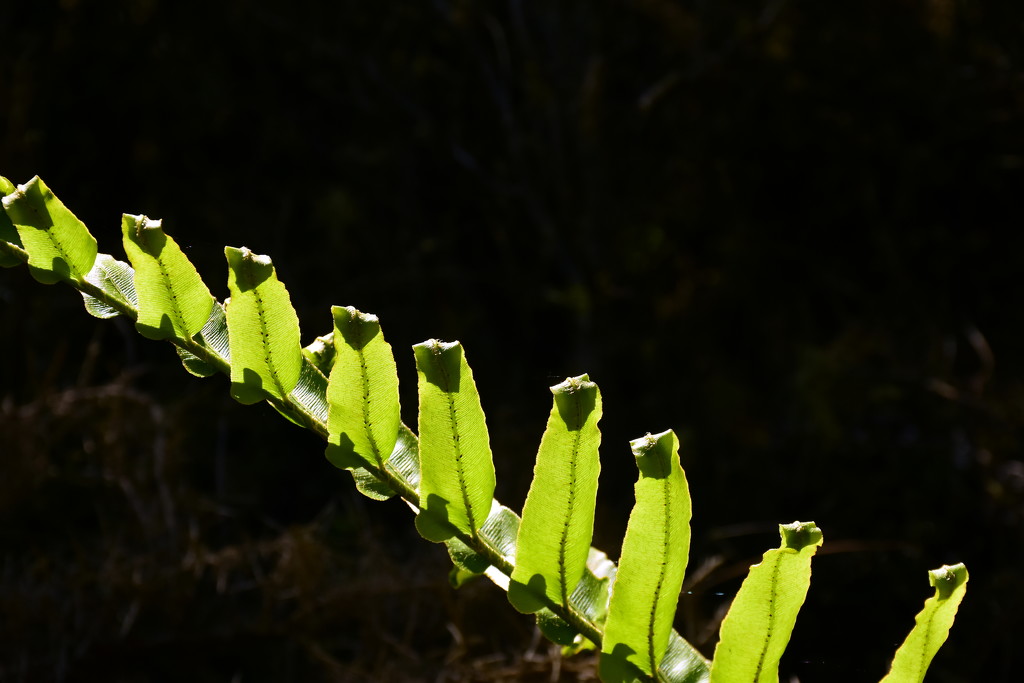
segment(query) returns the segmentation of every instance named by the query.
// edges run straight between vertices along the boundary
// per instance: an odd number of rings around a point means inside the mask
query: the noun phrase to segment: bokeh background
[[[161,217],[219,298],[226,296],[224,244],[270,254],[298,309],[307,342],[330,329],[330,305],[352,305],[379,315],[398,358],[405,422],[415,425],[415,376],[410,345],[431,337],[462,340],[478,380],[494,446],[500,501],[520,509],[551,400],[546,387],[585,371],[601,385],[605,403],[602,479],[594,544],[617,557],[636,473],[627,442],[649,431],[677,430],[694,500],[692,559],[676,627],[710,656],[720,619],[748,566],[777,541],[777,523],[814,519],[826,534],[809,595],[781,668],[783,681],[878,681],[930,590],[926,570],[963,560],[972,574],[965,604],[929,682],[1017,681],[1024,663],[1024,277],[1024,9],[1019,3],[924,0],[701,2],[692,0],[291,2],[158,0],[38,0],[4,4],[0,19],[0,173],[19,183],[39,174],[118,258],[121,212]],[[90,319],[72,289],[37,285],[22,267],[0,273],[0,681],[493,681],[594,679],[588,655],[562,660],[486,581],[451,590],[444,550],[418,539],[403,504],[369,502],[322,457],[322,444],[264,407],[233,404],[224,378],[196,379],[183,372],[171,347],[141,339],[126,322]]]

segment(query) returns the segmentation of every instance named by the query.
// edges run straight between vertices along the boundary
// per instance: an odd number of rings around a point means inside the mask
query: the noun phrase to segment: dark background
[[[1020,201],[1024,178],[1024,12],[1019,3],[943,0],[527,2],[518,1],[242,2],[43,0],[5,4],[0,20],[0,173],[19,183],[38,173],[117,258],[121,212],[161,217],[219,298],[226,296],[224,244],[271,254],[299,312],[307,341],[329,330],[332,303],[379,314],[398,359],[406,423],[415,424],[415,376],[410,346],[430,337],[462,340],[477,378],[494,445],[500,501],[520,509],[550,402],[547,386],[585,371],[603,387],[603,474],[594,544],[617,557],[636,475],[627,441],[648,431],[677,430],[694,500],[692,557],[676,627],[710,656],[719,618],[749,565],[777,541],[777,523],[814,519],[826,534],[810,592],[782,665],[783,681],[877,681],[930,591],[926,570],[963,560],[972,573],[965,605],[928,681],[1014,681],[1024,665],[1024,552],[1024,278]],[[445,552],[417,538],[404,505],[365,500],[321,455],[322,444],[264,407],[233,404],[224,379],[187,376],[169,346],[144,341],[126,322],[89,319],[73,290],[40,286],[21,268],[0,273],[0,681],[583,680],[594,673],[587,656],[562,661],[487,582],[449,590]]]

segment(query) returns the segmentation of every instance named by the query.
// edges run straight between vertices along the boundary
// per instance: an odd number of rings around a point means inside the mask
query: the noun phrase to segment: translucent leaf
[[[209,353],[213,355],[215,360],[223,364],[220,368],[215,362],[209,362],[200,358],[180,347],[175,347],[186,370],[193,375],[200,377],[208,377],[229,366],[230,356],[226,315],[223,307],[220,303],[215,301],[209,317],[200,332],[192,337],[195,341],[203,345]]]
[[[710,678],[710,663],[687,641],[676,632],[672,631],[669,641],[669,646],[658,668],[661,679],[675,683],[706,683]]]
[[[396,495],[395,491],[364,468],[352,468],[351,471],[357,490],[364,495],[374,500],[381,501],[387,500]]]
[[[489,513],[479,532],[479,536],[482,541],[495,550],[506,563],[511,564],[514,560],[516,552],[516,541],[521,520],[518,515],[510,509],[492,500]]]
[[[521,612],[535,612],[545,606],[544,595],[553,603],[568,606],[570,596],[584,573],[592,539],[598,479],[600,468],[598,456],[600,434],[597,424],[601,416],[601,397],[598,387],[584,374],[551,387],[554,401],[538,453],[532,482],[524,507],[517,543],[516,561],[508,594],[509,601]]]
[[[225,252],[229,267],[228,284],[231,296],[225,304],[230,343],[232,396],[241,403],[250,404],[264,399],[268,395],[280,399],[285,399],[298,383],[303,363],[300,340],[299,322],[286,288],[277,278],[270,257],[255,254],[246,248],[226,247]]]
[[[445,542],[451,559],[455,565],[466,572],[479,575],[483,573],[491,564],[486,558],[475,551],[456,537],[454,537]]]
[[[399,428],[397,441],[387,464],[389,468],[395,472],[414,489],[418,487],[420,479],[418,439],[409,428],[402,423]]]
[[[134,285],[134,271],[129,264],[119,261],[107,254],[98,254],[93,267],[85,277],[86,281],[101,289],[108,295],[131,308],[136,308],[138,300]],[[103,319],[111,318],[121,314],[120,311],[101,300],[82,292],[86,310],[93,316]]]
[[[179,347],[175,347],[185,369],[191,374],[198,377],[208,377],[213,375],[217,372],[217,368],[201,359],[185,349]]]
[[[814,522],[780,525],[782,542],[779,548],[767,551],[761,563],[751,567],[723,622],[712,662],[711,681],[719,683],[746,681],[778,682],[778,664],[789,640],[799,611],[805,599],[810,582],[812,558],[822,543],[822,534]]]
[[[502,505],[496,500],[492,500],[491,511],[479,532],[480,541],[496,552],[501,559],[502,566],[492,566],[485,570],[485,574],[494,583],[503,590],[507,591],[509,586],[509,575],[515,554],[515,544],[520,522],[519,516],[512,510]]]
[[[429,540],[439,542],[451,537],[457,529],[474,537],[489,513],[495,485],[495,476],[487,429],[477,390],[461,344],[430,340],[414,346],[419,382],[419,444],[421,467],[420,506],[424,513],[417,516],[417,529]]]
[[[481,574],[468,571],[455,564],[449,572],[449,584],[456,589],[460,588],[475,579],[479,578]]]
[[[630,680],[628,663],[649,676],[656,671],[666,650],[689,552],[691,504],[686,479],[679,462],[677,438],[671,430],[632,441],[631,445],[640,473],[635,489],[636,503],[630,515],[608,613],[600,663],[602,678],[607,681]]]
[[[312,363],[304,360],[300,373],[299,381],[291,393],[291,398],[302,406],[306,413],[313,416],[319,423],[326,423],[328,419],[328,407],[326,396],[328,384],[327,379]]]
[[[923,610],[915,617],[915,626],[902,645],[897,651],[890,670],[880,683],[921,683],[932,660],[941,646],[946,640],[965,592],[969,575],[963,563],[950,566],[946,565],[929,572],[929,582],[935,589],[935,594],[926,600]]]
[[[563,658],[568,658],[585,651],[593,651],[597,650],[595,643],[582,635],[578,635],[571,645],[563,646],[561,650],[561,654]]]
[[[164,233],[161,220],[151,220],[146,217],[125,214],[121,217],[124,249],[136,271],[135,280],[139,298],[137,328],[142,335],[154,339],[176,338],[189,339],[201,330],[209,318],[214,304],[214,299],[193,265],[172,238]]]
[[[23,247],[17,231],[13,223],[4,210],[0,207],[0,247],[4,247],[3,242],[12,244],[18,247]],[[0,248],[0,267],[13,267],[22,264],[22,260]],[[6,178],[0,176],[0,196],[5,196],[15,192],[16,188],[14,184]]]
[[[214,305],[206,322],[195,339],[204,345],[207,349],[215,354],[219,360],[226,364],[230,364],[230,346],[226,313],[223,305],[215,301]]]
[[[14,247],[13,243],[0,239],[0,267],[9,268],[21,265],[23,262],[14,252]],[[3,219],[6,214],[0,211],[0,223]]]
[[[327,388],[329,445],[327,455],[332,461],[349,462],[354,458],[381,469],[393,450],[401,422],[397,371],[391,347],[384,339],[376,316],[362,313],[353,308],[333,307],[335,358]]]
[[[598,625],[602,625],[606,619],[608,608],[611,582],[617,571],[617,566],[607,556],[603,551],[591,547],[589,551],[586,568],[570,599],[573,609],[584,616],[591,622]]]
[[[325,376],[329,375],[335,359],[334,335],[333,331],[327,334],[317,337],[312,343],[303,348],[302,352],[305,358]]]
[[[28,266],[34,278],[43,283],[50,284],[67,279],[81,281],[92,268],[97,254],[97,242],[80,220],[58,200],[37,175],[26,184],[18,186],[13,192],[3,197],[2,202],[6,214],[17,230],[21,243],[29,256]]]
[[[537,611],[536,620],[539,629],[543,635],[556,644],[564,646],[572,646],[575,642],[580,633],[566,621],[546,608]]]

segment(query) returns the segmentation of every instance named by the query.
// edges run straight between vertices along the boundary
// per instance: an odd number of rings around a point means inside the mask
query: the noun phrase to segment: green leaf
[[[676,683],[706,683],[710,677],[710,662],[687,641],[675,631],[670,634],[669,646],[659,667],[659,674],[662,679]]]
[[[137,308],[138,300],[134,284],[134,271],[129,264],[119,261],[107,254],[98,254],[93,267],[85,277],[86,281],[101,289],[108,295],[117,300],[129,308]],[[122,312],[107,303],[88,294],[82,292],[86,310],[93,316],[103,319],[113,318]]]
[[[193,339],[204,346],[215,358],[226,366],[230,364],[230,355],[226,315],[223,307],[220,303],[215,301],[208,319],[198,334],[194,335]],[[176,346],[177,351],[186,370],[191,374],[198,377],[208,377],[218,372],[218,366],[200,358],[183,348]]]
[[[61,280],[71,279],[81,282],[92,268],[97,255],[97,243],[84,224],[68,210],[46,186],[37,175],[26,184],[18,186],[13,192],[3,197],[2,203],[7,216],[17,230],[21,243],[29,256],[28,266],[33,277],[43,284],[52,284]]]
[[[396,473],[414,489],[418,487],[420,479],[419,458],[419,448],[417,436],[405,425],[401,423],[398,433],[398,437],[393,451],[387,462],[388,468]]]
[[[732,683],[736,681],[750,681],[756,683],[777,683],[779,661],[787,645],[799,611],[805,599],[811,577],[811,561],[822,541],[822,534],[814,522],[780,525],[781,547],[766,552],[761,563],[751,567],[722,624],[712,664],[711,679],[712,683]]]
[[[543,635],[553,642],[564,647],[574,645],[580,634],[575,628],[563,619],[548,609],[544,608],[537,611],[536,616],[536,622],[539,629]]]
[[[137,328],[142,335],[152,339],[180,338],[189,339],[201,330],[209,318],[214,304],[214,299],[195,268],[172,238],[164,233],[161,220],[151,220],[144,216],[123,214],[122,227],[124,249],[136,271],[136,287],[139,298]]]
[[[185,349],[177,346],[175,347],[184,368],[191,374],[197,377],[205,378],[216,374],[217,368]]]
[[[610,594],[610,587],[617,571],[617,566],[607,556],[603,551],[591,547],[589,551],[586,568],[570,599],[574,610],[585,617],[594,624],[603,624],[607,616]]]
[[[677,437],[670,431],[632,441],[631,445],[640,473],[635,489],[636,503],[630,515],[608,613],[600,663],[602,678],[606,680],[628,680],[630,675],[627,662],[649,676],[656,672],[668,646],[670,633],[689,552],[691,506],[687,482],[679,462]]]
[[[7,251],[4,243],[12,244],[20,248],[23,246],[15,226],[4,210],[0,207],[0,267],[14,267],[22,264],[22,260]],[[0,176],[0,196],[6,196],[16,191],[15,185],[5,177]]]
[[[326,424],[328,418],[328,406],[326,398],[328,387],[328,379],[312,363],[304,359],[300,373],[299,381],[291,392],[291,399],[300,404],[308,415],[312,415],[318,422]]]
[[[196,338],[200,342],[222,362],[230,365],[230,344],[226,314],[223,304],[215,302],[208,319]]]
[[[401,422],[397,371],[391,347],[384,339],[376,316],[362,313],[351,307],[346,308],[332,307],[335,327],[334,331],[335,359],[327,388],[329,441],[327,457],[333,462],[359,462],[382,470],[394,447]]]
[[[965,594],[969,575],[963,563],[954,565],[945,565],[929,572],[929,582],[935,589],[935,594],[926,600],[923,610],[915,617],[915,626],[895,655],[890,671],[880,683],[921,683],[933,658],[946,639],[952,626],[959,606]]]
[[[319,336],[302,350],[304,357],[325,376],[329,375],[333,365],[335,356],[335,347],[333,339],[334,336],[333,331],[325,335]]]
[[[449,572],[449,583],[453,589],[458,589],[481,576],[481,574],[468,571],[455,564]]]
[[[490,565],[487,559],[475,551],[456,537],[454,537],[445,541],[452,563],[465,572],[479,575],[483,573]]]
[[[414,488],[419,479],[418,458],[418,442],[416,436],[404,425],[400,424],[394,449],[386,462],[387,467]],[[358,465],[331,460],[332,464],[340,468],[351,470],[357,489],[364,495],[375,500],[384,500],[394,496],[397,492],[366,469]],[[328,450],[328,460],[333,452]]]
[[[225,253],[229,267],[228,285],[231,297],[225,304],[230,344],[232,396],[243,404],[255,403],[269,396],[284,400],[298,383],[303,363],[301,350],[299,322],[285,286],[278,280],[270,257],[255,254],[246,248],[226,247]]]
[[[511,604],[521,612],[535,612],[545,607],[544,596],[557,605],[568,606],[570,596],[584,573],[592,539],[599,470],[598,452],[601,438],[597,424],[601,416],[601,397],[598,387],[584,374],[551,387],[554,396],[553,405],[539,449],[532,482],[524,507],[517,543],[517,555],[508,595]]]
[[[514,560],[516,552],[516,541],[521,520],[515,512],[494,500],[490,507],[490,511],[479,531],[479,537],[486,545],[495,550],[506,563],[511,564]],[[507,584],[507,576],[501,583]]]
[[[364,468],[357,467],[350,470],[352,474],[357,490],[364,495],[374,500],[381,501],[388,500],[397,493],[385,483],[376,477],[370,472]]]
[[[430,340],[414,346],[419,385],[419,445],[421,465],[420,506],[424,513],[417,516],[417,529],[429,540],[439,542],[451,537],[456,529],[474,537],[490,511],[495,485],[495,474],[484,415],[472,374],[459,342],[444,343]]]

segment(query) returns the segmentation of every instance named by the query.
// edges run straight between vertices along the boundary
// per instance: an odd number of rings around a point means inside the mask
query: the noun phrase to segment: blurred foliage
[[[911,0],[846,3],[639,0],[534,3],[457,0],[319,3],[59,0],[12,5],[0,25],[0,171],[19,183],[38,173],[115,253],[122,211],[162,218],[219,298],[225,296],[224,244],[270,253],[296,301],[308,341],[330,328],[329,305],[353,305],[379,315],[397,352],[408,422],[416,406],[410,345],[432,336],[466,343],[491,425],[501,501],[520,506],[549,401],[546,386],[587,371],[605,396],[604,465],[595,544],[613,554],[624,529],[634,475],[627,439],[676,428],[694,496],[694,559],[678,627],[711,652],[719,614],[751,560],[773,544],[777,522],[814,518],[828,538],[782,671],[803,681],[878,680],[922,599],[926,568],[963,560],[972,570],[972,587],[929,681],[1010,681],[1022,666],[1024,429],[1024,234],[1018,228],[1024,173],[1024,12],[1018,3]],[[0,277],[3,427],[0,520],[5,550],[0,598],[9,633],[0,634],[0,679],[97,678],[110,661],[130,659],[134,680],[163,680],[154,663],[171,661],[216,680],[293,676],[397,681],[392,665],[414,652],[422,679],[474,680],[445,649],[460,641],[442,626],[477,600],[417,588],[444,576],[444,557],[412,538],[402,509],[362,502],[320,456],[320,444],[261,409],[231,405],[222,381],[199,382],[181,373],[169,348],[137,342],[126,329],[86,319],[72,293],[43,289],[13,270]],[[504,662],[530,643],[530,624],[494,607],[495,648]],[[367,554],[390,556],[394,574],[366,575],[359,566]],[[833,608],[859,614],[849,633],[829,628]],[[289,236],[312,231],[322,248],[298,251]],[[245,442],[267,444],[259,461],[240,461]],[[383,642],[409,617],[415,625],[398,645]],[[501,382],[517,399],[505,405],[487,401]]]

